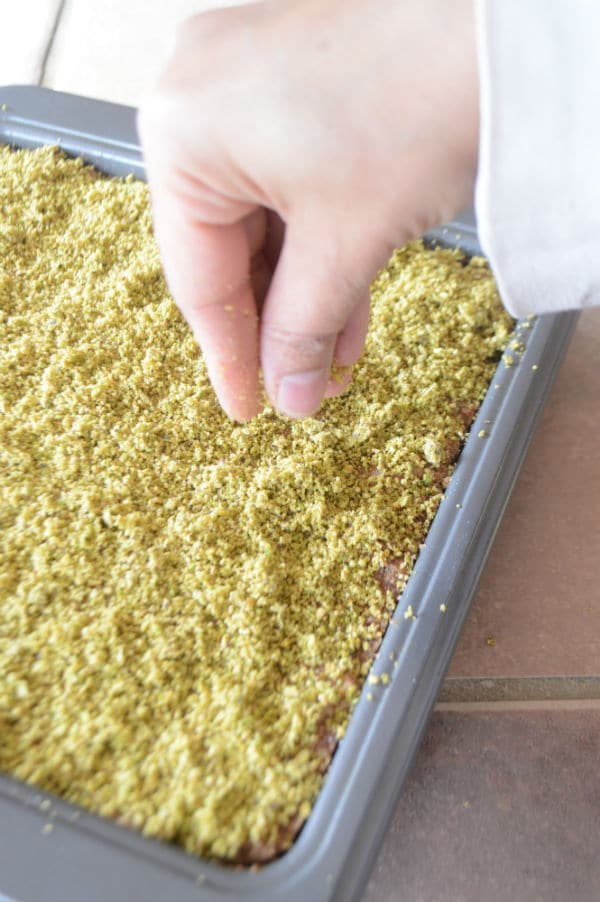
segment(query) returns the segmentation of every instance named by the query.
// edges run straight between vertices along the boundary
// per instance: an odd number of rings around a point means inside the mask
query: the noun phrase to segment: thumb
[[[344,248],[335,238],[322,241],[318,234],[308,235],[288,224],[284,243],[261,316],[260,353],[265,389],[275,407],[282,413],[294,418],[309,416],[316,412],[325,396],[339,393],[339,387],[331,384],[331,369],[334,361],[346,368],[357,361],[363,350],[368,321],[369,286],[373,273],[369,267],[360,264],[349,248]]]

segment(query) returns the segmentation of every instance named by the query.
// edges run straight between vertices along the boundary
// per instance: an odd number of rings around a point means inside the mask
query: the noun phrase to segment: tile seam
[[[600,699],[600,675],[571,675],[565,676],[490,677],[447,678],[439,695],[439,701],[443,703],[489,702],[512,701],[542,701]]]
[[[539,712],[573,712],[587,710],[600,711],[600,699],[590,698],[588,699],[530,700],[500,701],[441,702],[437,703],[434,708],[435,713],[482,713]]]

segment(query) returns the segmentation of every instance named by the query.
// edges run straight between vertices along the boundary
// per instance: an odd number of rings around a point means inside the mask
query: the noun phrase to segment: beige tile
[[[166,3],[146,0],[106,0],[96,3],[85,0],[67,0],[66,5],[47,65],[44,84],[55,89],[137,106],[142,95],[154,81],[159,71],[161,63],[169,53],[177,26],[190,15],[205,9],[233,5],[234,0],[170,0]]]
[[[437,712],[434,716],[377,861],[363,902],[446,902],[595,902],[600,896],[600,859],[598,852],[600,789],[598,762],[600,751],[600,708],[576,705],[518,710],[458,711]]]
[[[529,452],[500,529],[448,674],[455,678],[584,675],[600,675],[600,407],[600,308],[583,313]],[[496,644],[487,644],[487,636],[492,636]]]
[[[42,67],[48,45],[60,7],[60,0],[19,0],[3,4],[0,16],[0,84],[37,84],[42,76]]]

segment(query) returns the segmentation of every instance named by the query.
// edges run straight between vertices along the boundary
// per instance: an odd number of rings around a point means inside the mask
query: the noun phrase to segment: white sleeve
[[[479,172],[476,189],[476,208],[480,241],[494,271],[505,307],[517,316],[600,304],[600,0],[477,0],[481,124]]]

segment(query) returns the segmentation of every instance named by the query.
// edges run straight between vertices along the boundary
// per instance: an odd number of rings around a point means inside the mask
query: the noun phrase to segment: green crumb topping
[[[350,388],[314,418],[290,423],[268,408],[250,424],[232,424],[218,408],[194,339],[168,294],[152,234],[147,187],[137,180],[112,180],[52,149],[19,152],[0,147],[0,673],[0,769],[96,812],[195,852],[237,861],[264,861],[290,846],[322,785],[323,777],[452,471],[454,462],[512,328],[483,260],[466,261],[458,252],[424,249],[418,242],[398,251],[373,283],[371,332]]]
[[[331,368],[331,372],[330,377],[334,382],[341,383],[349,376],[351,375],[352,370],[352,366],[341,366],[334,360]]]

